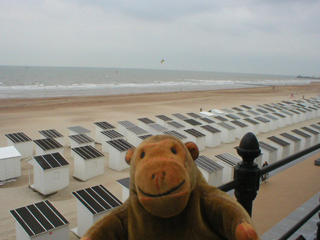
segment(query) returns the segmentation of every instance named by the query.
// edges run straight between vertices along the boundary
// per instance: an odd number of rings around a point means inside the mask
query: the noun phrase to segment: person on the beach
[[[262,181],[266,183],[267,179],[269,178],[269,174],[267,173],[261,176],[261,181]],[[262,168],[268,166],[268,163],[269,162],[265,161],[262,166]]]

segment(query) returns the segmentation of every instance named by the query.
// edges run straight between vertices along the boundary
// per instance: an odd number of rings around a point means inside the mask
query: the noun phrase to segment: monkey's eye
[[[140,157],[143,158],[145,157],[145,152],[141,152]]]
[[[173,147],[172,146],[171,151],[173,154],[177,154],[177,150]]]

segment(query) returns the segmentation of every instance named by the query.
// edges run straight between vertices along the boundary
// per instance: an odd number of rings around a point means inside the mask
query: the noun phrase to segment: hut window
[[[55,172],[54,173],[54,180],[56,180],[60,179],[60,173],[61,172],[57,171]]]

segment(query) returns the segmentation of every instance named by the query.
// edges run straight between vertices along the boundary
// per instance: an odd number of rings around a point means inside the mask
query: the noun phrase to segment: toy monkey
[[[233,198],[226,193],[208,184],[194,162],[198,157],[199,151],[195,143],[190,142],[184,143],[177,138],[167,135],[156,135],[145,140],[136,148],[128,150],[125,159],[130,166],[130,196],[122,205],[113,210],[95,223],[87,232],[81,240],[145,240],[159,239],[164,240],[186,240],[190,239],[215,240],[227,239],[232,240],[255,240],[259,239],[249,216],[243,207]]]

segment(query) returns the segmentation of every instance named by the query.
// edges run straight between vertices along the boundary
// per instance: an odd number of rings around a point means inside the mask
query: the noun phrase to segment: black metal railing
[[[236,147],[237,153],[241,156],[242,160],[235,168],[234,173],[234,180],[220,186],[219,189],[220,189],[226,192],[233,190],[237,200],[246,210],[251,217],[252,213],[252,208],[253,202],[257,195],[259,189],[261,176],[286,165],[308,154],[320,149],[320,144],[315,145],[285,158],[269,165],[261,169],[259,167],[254,161],[260,154],[261,152],[257,138],[253,133],[249,132],[242,138],[238,147]],[[318,206],[294,226],[284,235],[279,239],[283,240],[288,238],[295,232],[319,210],[320,204]],[[318,223],[318,231],[316,240],[320,240],[320,223]]]

